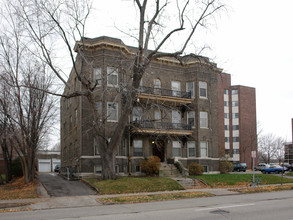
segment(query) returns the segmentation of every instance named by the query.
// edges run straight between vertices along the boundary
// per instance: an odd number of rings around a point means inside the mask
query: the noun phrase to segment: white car
[[[259,163],[254,169],[257,171],[258,169],[260,171],[265,168],[269,168],[270,166],[270,164],[263,163]]]

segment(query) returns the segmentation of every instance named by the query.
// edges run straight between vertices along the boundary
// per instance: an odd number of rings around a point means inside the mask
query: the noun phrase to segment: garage
[[[51,160],[49,159],[38,159],[38,168],[39,172],[51,172]]]

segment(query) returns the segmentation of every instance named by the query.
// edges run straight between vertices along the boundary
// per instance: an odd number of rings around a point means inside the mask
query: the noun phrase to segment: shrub
[[[222,160],[224,161],[220,161],[219,168],[220,173],[222,174],[226,174],[233,171],[233,163],[228,161],[229,160]]]
[[[201,165],[197,163],[193,163],[189,165],[189,175],[193,176],[194,175],[202,175],[204,171],[203,165],[202,167]]]
[[[157,175],[159,174],[160,166],[161,166],[160,162],[161,162],[159,157],[155,156],[151,156],[146,159],[143,160],[140,164],[141,171],[146,173],[146,174],[150,176]]]
[[[11,166],[12,171],[12,175],[15,177],[19,177],[23,176],[22,167],[20,158],[16,158],[12,163],[12,168]]]

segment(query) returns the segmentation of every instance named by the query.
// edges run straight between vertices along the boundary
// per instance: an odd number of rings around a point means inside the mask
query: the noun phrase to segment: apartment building
[[[284,163],[291,164],[293,164],[293,123],[293,118],[291,119],[292,135],[292,139],[291,139],[292,141],[290,142],[285,143],[284,146]]]
[[[218,86],[219,110],[219,144],[221,155],[234,162],[243,162],[247,163],[248,169],[252,169],[252,158],[251,151],[257,151],[257,138],[256,109],[255,88],[248,87],[239,85],[235,86],[231,86],[231,77],[227,74],[219,74]]]
[[[149,156],[158,156],[162,162],[169,163],[180,161],[185,167],[194,162],[201,164],[207,172],[217,172],[219,168],[219,161],[222,156],[221,152],[222,148],[227,156],[234,161],[244,160],[247,156],[241,156],[241,142],[246,141],[247,133],[245,126],[249,126],[249,122],[244,120],[254,112],[248,114],[246,105],[253,101],[255,107],[255,99],[248,100],[245,94],[252,91],[251,98],[255,91],[251,88],[239,86],[231,87],[229,74],[224,74],[221,69],[204,57],[190,58],[184,67],[177,60],[170,58],[157,59],[150,64],[140,83],[128,125],[125,129],[123,138],[115,156],[115,169],[118,175],[125,175],[129,173],[133,175],[140,175],[140,162]],[[87,62],[83,63],[82,73],[97,84],[95,91],[95,101],[99,112],[106,112],[104,131],[105,137],[110,137],[116,126],[125,102],[126,84],[132,80],[130,68],[137,48],[126,46],[121,40],[108,37],[99,37],[94,39],[85,39],[85,44],[83,48],[87,57]],[[102,169],[100,156],[97,147],[99,143],[95,140],[92,125],[92,109],[86,97],[75,97],[70,99],[61,98],[61,168],[73,168],[76,173],[81,176],[100,175]],[[68,82],[76,90],[83,90],[72,69]],[[226,125],[230,125],[229,137],[231,141],[229,147],[225,142],[227,132]],[[76,59],[76,66],[79,67],[82,60],[79,53]],[[224,116],[224,111],[230,113],[228,121]],[[226,101],[227,97],[230,101],[228,110]],[[64,89],[64,95],[69,93],[68,89]],[[237,113],[235,106],[236,99],[238,103]],[[238,121],[233,118],[238,113]],[[236,133],[232,128],[239,128]],[[239,142],[232,142],[233,138]],[[221,77],[228,79],[223,81]],[[255,119],[255,114],[251,120]]]

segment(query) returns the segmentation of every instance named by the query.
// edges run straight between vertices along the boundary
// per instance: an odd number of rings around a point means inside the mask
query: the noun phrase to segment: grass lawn
[[[180,190],[184,190],[184,188],[174,180],[170,179],[171,178],[155,177],[120,177],[116,180],[105,180],[101,181],[96,179],[84,179],[86,180],[92,184],[97,188],[99,189],[99,194],[114,194],[131,193],[146,192],[167,191]]]
[[[241,186],[245,186],[250,182],[252,178],[252,174],[208,174],[200,176],[195,176],[195,178],[201,179],[211,187],[226,187]],[[273,184],[280,184],[282,180],[281,181],[282,177],[270,174],[255,174],[256,179],[258,176],[260,180],[260,185]],[[289,179],[284,176],[283,181],[283,183],[293,183],[293,179]]]
[[[26,184],[24,183],[23,178],[19,178],[14,181],[14,182],[0,186],[0,200],[19,199],[33,198],[37,198],[39,197],[37,193],[37,182],[30,183]]]
[[[286,175],[291,176],[293,176],[293,172],[287,172]]]

